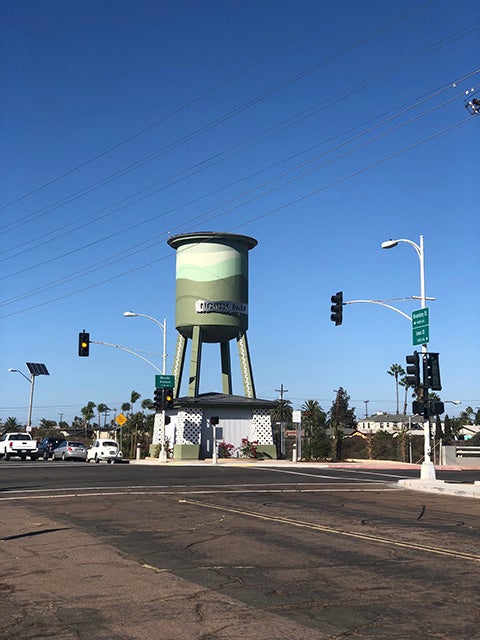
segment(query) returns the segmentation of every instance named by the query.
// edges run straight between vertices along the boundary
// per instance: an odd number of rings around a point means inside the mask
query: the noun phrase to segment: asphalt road
[[[413,475],[403,470],[374,470],[200,466],[87,465],[82,463],[1,461],[0,486],[2,577],[0,581],[0,638],[110,639],[217,640],[277,640],[344,639],[367,640],[480,639],[480,607],[477,593],[480,575],[479,500],[404,491],[395,486],[396,479]],[[471,480],[479,473],[438,473],[442,479]]]

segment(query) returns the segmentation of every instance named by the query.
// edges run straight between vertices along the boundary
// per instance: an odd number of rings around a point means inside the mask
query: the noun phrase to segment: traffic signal
[[[81,357],[89,357],[89,343],[90,345],[89,333],[85,332],[80,332],[78,342],[78,355]]]
[[[174,397],[173,388],[164,388],[163,391],[163,408],[166,409],[171,409],[173,406],[173,401]]]
[[[156,388],[154,392],[154,402],[155,410],[160,412],[163,408],[163,394],[162,396],[163,389],[159,388]]]
[[[417,389],[421,386],[420,371],[420,362],[419,353],[416,351],[414,351],[413,355],[406,356],[406,364],[407,362],[406,371],[407,375],[406,377],[406,381],[409,387]]]
[[[430,411],[430,415],[440,415],[444,413],[445,412],[444,403],[440,401],[430,401],[429,404]]]
[[[439,359],[439,353],[426,353],[426,373],[425,386],[435,391],[438,391],[442,389],[440,378]]]
[[[434,400],[425,401],[421,400],[417,400],[412,402],[412,413],[415,415],[423,415],[427,420],[429,416],[434,416],[443,414],[445,410],[443,402]]]
[[[212,416],[210,419],[210,424],[213,426],[215,426],[219,424],[219,417],[217,416]]]
[[[343,291],[341,291],[330,297],[332,302],[331,309],[331,319],[337,327],[342,324],[343,316]]]
[[[422,415],[424,412],[425,407],[425,403],[422,401],[416,400],[412,402],[412,413],[415,415]]]

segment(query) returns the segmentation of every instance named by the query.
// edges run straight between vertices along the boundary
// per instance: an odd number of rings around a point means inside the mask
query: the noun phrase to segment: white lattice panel
[[[273,438],[270,414],[269,410],[265,409],[255,409],[252,413],[252,419],[250,431],[250,441],[258,441],[259,444],[273,444]]]
[[[201,430],[203,411],[199,408],[190,408],[179,412],[177,416],[177,427],[176,444],[189,444],[200,445]]]

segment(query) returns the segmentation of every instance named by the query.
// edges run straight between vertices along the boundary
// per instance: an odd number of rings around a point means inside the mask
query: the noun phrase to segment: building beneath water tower
[[[241,448],[243,439],[258,442],[258,450],[270,457],[277,457],[272,435],[271,412],[278,404],[274,401],[257,399],[247,337],[249,313],[248,302],[248,273],[249,253],[258,243],[253,237],[230,233],[200,232],[176,235],[169,238],[168,243],[176,252],[176,301],[175,324],[178,334],[172,369],[175,383],[173,408],[168,411],[165,432],[169,446],[173,448],[175,459],[202,459],[213,457],[214,440],[234,445],[234,456]],[[202,348],[205,343],[218,344],[219,375],[221,379],[222,392],[199,393],[202,368]],[[237,353],[236,364],[240,369],[244,395],[232,393],[232,352],[235,345]],[[154,444],[159,442],[159,434],[154,432]],[[184,371],[188,360],[188,372]]]

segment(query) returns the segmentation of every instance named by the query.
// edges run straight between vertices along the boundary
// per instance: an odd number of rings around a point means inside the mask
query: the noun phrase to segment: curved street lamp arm
[[[417,254],[420,258],[422,254],[422,247],[413,241],[408,239],[400,238],[402,239],[396,239],[395,242],[402,242],[406,243],[410,245],[414,248],[417,253]]]
[[[123,346],[105,342],[99,341],[92,341],[91,339],[90,343],[113,347],[127,352],[139,358],[154,368],[158,373],[163,373],[157,366],[147,359],[140,355],[136,352],[128,348]]]
[[[394,311],[401,315],[409,321],[412,322],[411,317],[406,314],[402,311],[393,306],[380,301],[372,300],[354,300],[348,301],[343,303],[344,305],[358,303],[365,303],[376,304],[385,307]]]

